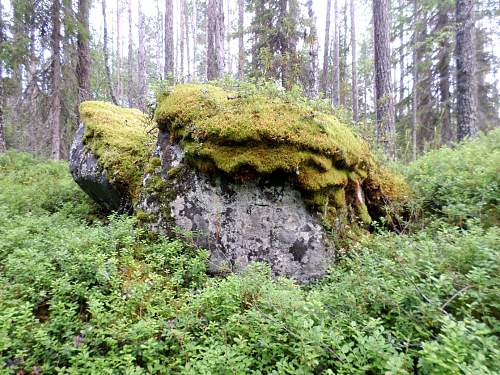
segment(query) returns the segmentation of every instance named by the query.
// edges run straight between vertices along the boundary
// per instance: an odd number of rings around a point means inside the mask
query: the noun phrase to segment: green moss
[[[407,187],[402,179],[379,167],[372,156],[366,143],[356,136],[349,128],[333,116],[316,112],[305,104],[291,103],[276,97],[271,98],[263,94],[242,95],[237,92],[230,92],[211,85],[186,84],[178,86],[159,96],[155,118],[160,128],[168,130],[173,137],[182,144],[188,161],[202,171],[208,173],[223,173],[243,180],[258,175],[268,175],[276,172],[285,173],[304,192],[306,201],[321,210],[335,212],[335,208],[345,208],[350,205],[346,200],[346,189],[350,181],[364,182],[363,189],[372,201],[382,205],[389,201],[401,199],[407,192]],[[352,207],[364,223],[372,222],[364,203],[362,207]]]
[[[112,184],[133,198],[137,196],[145,168],[153,149],[156,138],[156,134],[148,134],[148,129],[151,125],[144,114],[138,110],[122,108],[109,103],[93,101],[87,101],[80,104],[80,115],[85,127],[85,133],[84,142],[97,158],[101,166],[105,168],[111,178]]]

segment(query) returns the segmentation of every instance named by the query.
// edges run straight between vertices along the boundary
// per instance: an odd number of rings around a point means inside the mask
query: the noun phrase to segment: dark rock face
[[[229,181],[223,177],[209,177],[185,165],[181,147],[168,143],[168,134],[161,133],[156,153],[160,157],[162,165],[154,175],[146,175],[144,181],[144,190],[136,207],[146,213],[150,219],[148,225],[151,230],[169,234],[173,226],[193,233],[194,242],[210,251],[210,270],[215,273],[228,271],[235,272],[242,271],[251,261],[263,261],[269,263],[275,274],[291,277],[300,282],[305,282],[315,279],[324,274],[334,257],[333,245],[329,245],[323,227],[318,218],[308,211],[299,192],[287,183],[261,180],[240,184]],[[152,182],[159,177],[162,181],[161,191],[148,190],[151,185],[158,186]]]
[[[80,125],[72,145],[70,152],[69,165],[73,178],[80,187],[91,197],[104,208],[110,211],[129,212],[131,208],[130,199],[122,194],[116,189],[111,184],[106,171],[103,167],[99,165],[98,161],[91,151],[86,148],[83,142],[84,134],[84,126]]]
[[[179,145],[170,143],[168,133],[160,132],[157,146],[153,157],[160,157],[161,163],[152,173],[145,173],[142,188],[133,210],[142,214],[144,224],[151,230],[169,236],[175,233],[191,233],[194,243],[210,251],[209,268],[212,273],[240,272],[252,261],[262,261],[270,264],[274,274],[290,277],[300,282],[306,282],[316,279],[324,274],[334,257],[334,247],[329,242],[318,217],[308,210],[299,192],[287,182],[258,179],[251,182],[237,183],[221,176],[209,176],[194,169],[186,163],[182,149]],[[123,196],[112,184],[107,173],[93,154],[83,144],[84,127],[80,126],[71,150],[70,168],[75,181],[96,201],[109,210],[125,212],[130,211],[131,197]]]

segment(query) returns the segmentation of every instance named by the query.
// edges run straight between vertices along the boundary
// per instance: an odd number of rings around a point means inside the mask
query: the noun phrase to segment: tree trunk
[[[85,101],[90,99],[90,65],[91,63],[89,45],[89,39],[90,35],[89,22],[90,0],[78,0],[78,12],[77,17],[79,25],[77,40],[77,53],[78,59],[76,69],[76,73],[78,82],[79,94],[79,102]]]
[[[417,0],[413,0],[414,12],[413,16],[414,18],[414,28],[413,63],[413,89],[412,112],[412,160],[416,160],[417,154],[417,142],[418,108],[418,61],[417,48],[418,48],[416,44],[418,32],[419,27],[418,6]]]
[[[399,55],[399,66],[400,70],[399,75],[399,106],[398,110],[399,114],[399,118],[402,119],[404,111],[403,105],[405,89],[404,84],[405,69],[404,40],[404,22],[400,20],[399,31],[400,46]],[[398,4],[400,9],[399,12],[401,19],[403,19],[404,13],[404,4],[403,0],[399,0]]]
[[[224,21],[223,0],[208,0],[208,17],[207,21],[208,25],[207,32],[207,81],[219,79],[222,75],[224,67]]]
[[[323,64],[321,77],[320,88],[322,93],[326,96],[327,94],[328,81],[329,59],[330,30],[331,16],[331,0],[327,0],[327,9],[326,18],[325,35],[323,57]]]
[[[338,0],[334,0],[334,33],[333,56],[333,79],[332,96],[332,100],[333,106],[338,106],[340,101],[340,52],[339,23]]]
[[[138,88],[138,100],[137,107],[143,111],[147,110],[146,109],[146,103],[145,103],[147,91],[146,76],[146,66],[145,33],[145,24],[144,15],[142,11],[141,4],[141,1],[138,2],[138,19],[139,23],[138,27],[139,31],[138,36],[138,62],[137,66]]]
[[[133,59],[133,50],[132,27],[132,13],[131,0],[128,0],[128,59],[127,63],[128,77],[127,93],[128,99],[128,107],[134,107],[135,103],[134,102],[134,82]]]
[[[317,96],[317,81],[316,76],[317,72],[318,52],[318,45],[316,25],[316,18],[313,11],[313,0],[307,0],[308,18],[310,23],[309,27],[310,31],[307,41],[309,45],[309,62],[308,66],[307,89],[307,94],[309,98],[313,98]]]
[[[187,75],[188,81],[191,81],[191,65],[190,52],[189,25],[188,8],[186,3],[185,0],[184,1],[184,36],[186,48],[187,71]]]
[[[102,7],[103,25],[104,29],[103,38],[103,46],[104,60],[106,75],[107,83],[109,94],[114,105],[118,104],[115,96],[112,83],[111,72],[109,62],[109,54],[107,42],[108,37],[108,33],[106,17],[106,1],[102,0]]]
[[[192,17],[192,24],[191,22],[192,27],[191,34],[192,34],[193,54],[193,79],[196,80],[198,75],[198,64],[197,55],[198,57],[197,34],[198,29],[197,26],[198,22],[197,9],[198,5],[196,0],[193,0],[192,4],[193,8]]]
[[[466,138],[475,136],[477,132],[477,122],[476,83],[474,78],[476,69],[475,56],[474,29],[475,25],[474,0],[456,0],[456,20],[457,24],[456,43],[456,59],[457,75],[456,79],[457,85],[457,138],[460,141]]]
[[[437,32],[443,34],[442,39],[439,44],[440,49],[438,55],[438,60],[437,67],[439,75],[440,100],[441,108],[441,144],[449,144],[453,138],[452,134],[450,112],[451,112],[450,97],[450,42],[448,37],[445,33],[450,23],[448,14],[449,14],[450,9],[447,3],[441,3],[439,6],[439,11],[437,27]]]
[[[3,70],[3,61],[0,60],[0,153],[4,153],[7,150],[4,129],[4,114],[6,105],[6,101],[4,89]],[[3,15],[3,7],[0,2],[0,46],[5,40],[4,28]]]
[[[238,80],[242,80],[244,76],[245,61],[246,57],[245,58],[244,35],[244,0],[238,0]]]
[[[180,77],[180,82],[184,82],[184,68],[185,62],[184,64],[185,40],[184,26],[185,18],[185,0],[181,0],[179,5],[180,7],[180,19],[178,33],[179,37],[180,53],[180,62],[179,67]]]
[[[161,81],[163,70],[162,64],[163,60],[162,56],[163,44],[163,19],[159,4],[159,0],[155,0],[156,15],[156,19],[158,31],[155,37],[156,49],[156,66],[157,76]]]
[[[165,30],[164,34],[165,44],[165,52],[164,79],[169,81],[171,84],[174,80],[174,38],[173,15],[173,0],[165,0]]]
[[[352,99],[353,121],[357,122],[359,118],[358,111],[358,90],[357,67],[357,52],[356,37],[355,14],[355,0],[351,0],[350,3],[351,30],[351,37],[352,59]]]
[[[51,49],[52,53],[51,62],[51,84],[52,84],[50,117],[51,127],[51,154],[53,160],[61,160],[61,100],[60,95],[61,86],[60,39],[61,19],[60,17],[61,5],[59,0],[54,0],[52,3],[51,16],[52,21],[51,42]]]
[[[122,97],[123,93],[121,75],[122,68],[121,67],[122,62],[121,61],[121,37],[120,28],[121,14],[121,10],[120,6],[121,2],[120,0],[116,0],[116,28],[117,32],[116,51],[116,56],[117,60],[116,65],[116,94],[119,101]]]
[[[391,159],[395,159],[395,115],[394,102],[392,94],[391,79],[390,44],[390,33],[389,4],[388,0],[373,0],[374,37],[375,78],[376,105],[377,121],[377,142],[382,145],[386,156]]]

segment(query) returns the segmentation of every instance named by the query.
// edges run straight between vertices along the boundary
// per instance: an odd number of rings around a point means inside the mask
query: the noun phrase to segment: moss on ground
[[[143,113],[136,109],[129,109],[116,106],[110,103],[94,101],[87,101],[80,104],[80,115],[85,127],[84,143],[98,159],[101,166],[106,169],[113,185],[134,199],[138,194],[144,172],[150,158],[156,138],[156,132],[148,132],[148,128],[152,127],[151,123]]]
[[[155,118],[160,128],[169,131],[175,141],[180,141],[190,162],[204,172],[215,173],[220,172],[237,177],[250,171],[260,175],[269,175],[275,173],[285,173],[305,194],[309,203],[326,212],[325,205],[332,208],[343,208],[350,205],[364,223],[372,222],[368,211],[381,212],[382,206],[392,201],[398,201],[408,194],[408,188],[403,179],[380,167],[375,161],[367,144],[354,134],[352,130],[333,116],[316,112],[306,105],[258,94],[244,96],[239,93],[226,91],[213,85],[186,84],[177,86],[159,96]],[[362,184],[369,205],[378,206],[371,210],[363,204],[349,198],[344,191]]]

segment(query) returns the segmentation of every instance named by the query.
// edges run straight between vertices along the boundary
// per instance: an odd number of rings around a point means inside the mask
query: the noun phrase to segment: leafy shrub
[[[113,215],[100,222],[89,223],[92,206],[71,180],[64,163],[43,162],[25,154],[11,153],[0,157],[0,372],[8,374],[24,373],[111,374],[179,373],[190,374],[365,374],[369,373],[426,374],[492,374],[500,372],[500,356],[497,332],[500,304],[498,299],[500,234],[497,226],[485,226],[476,219],[467,221],[467,231],[435,218],[419,233],[404,235],[381,233],[363,238],[318,284],[302,287],[285,278],[273,279],[267,266],[255,263],[241,274],[209,279],[206,274],[207,253],[176,240],[156,239],[138,227],[133,218]],[[474,195],[464,190],[469,212],[473,212],[478,200],[489,195]],[[426,185],[423,177],[418,181],[417,186]]]
[[[500,201],[499,194],[500,176],[499,172],[500,158],[500,129],[496,129],[472,141],[464,142],[453,149],[443,148],[429,153],[410,165],[407,172],[408,181],[413,185],[416,195],[422,202],[425,208],[433,212],[447,216],[454,223],[463,225],[467,218],[481,218],[486,225],[498,224],[499,213],[498,208]]]

